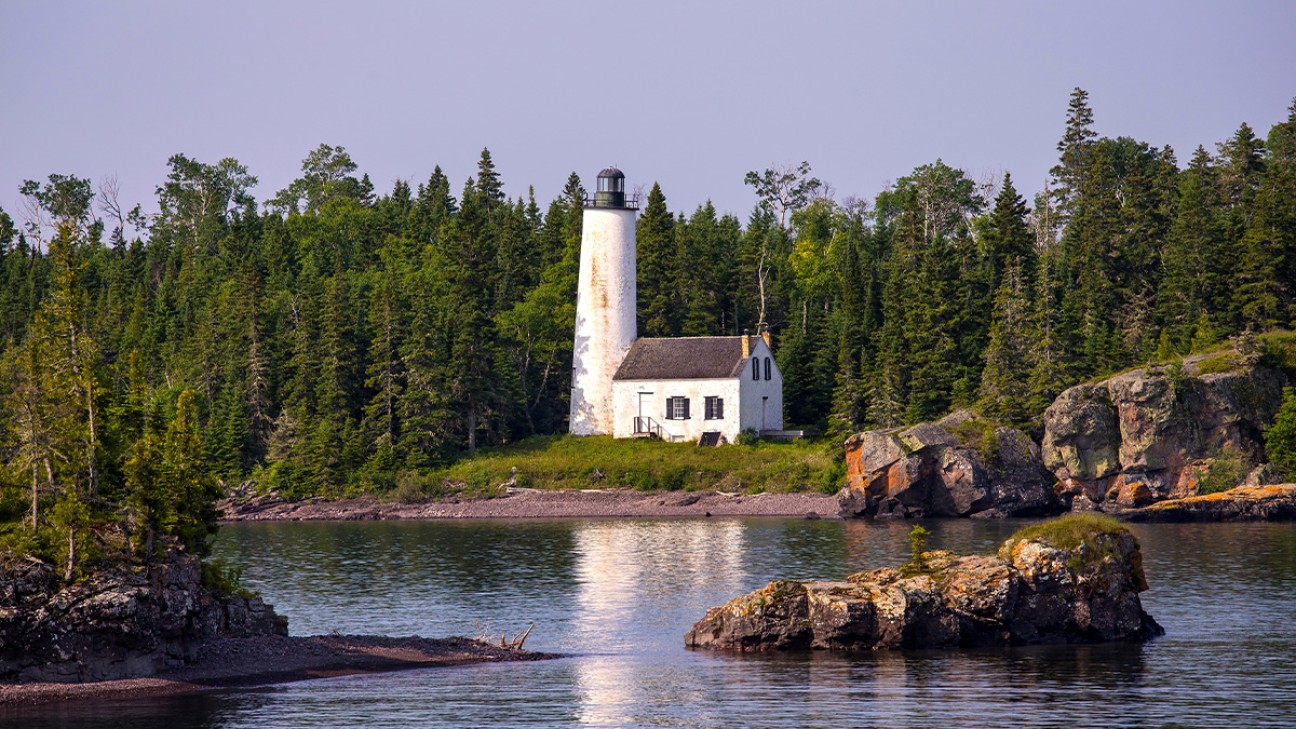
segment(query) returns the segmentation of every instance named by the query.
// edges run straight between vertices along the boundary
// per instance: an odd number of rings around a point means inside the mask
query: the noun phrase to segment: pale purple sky
[[[263,201],[297,177],[303,157],[321,142],[344,146],[384,194],[398,177],[419,183],[440,163],[457,189],[473,173],[482,146],[490,148],[510,196],[524,194],[531,183],[545,206],[575,169],[590,188],[598,168],[616,162],[634,185],[661,182],[671,208],[688,212],[707,199],[745,219],[755,199],[742,182],[745,171],[806,160],[838,193],[872,199],[888,182],[940,157],[979,179],[1009,171],[1026,197],[1039,190],[1054,160],[1072,87],[1088,89],[1099,133],[1174,146],[1182,166],[1199,143],[1212,149],[1246,120],[1262,137],[1296,97],[1296,1],[1056,2],[577,2],[94,2],[2,0],[0,18],[0,207],[20,218],[19,183],[55,172],[93,178],[117,175],[125,204],[155,208],[153,189],[164,180],[167,158],[178,151],[207,163],[234,156],[261,179],[254,196]]]

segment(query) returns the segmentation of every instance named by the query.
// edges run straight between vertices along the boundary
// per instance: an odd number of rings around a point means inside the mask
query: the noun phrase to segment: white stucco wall
[[[739,382],[735,379],[701,379],[697,380],[668,380],[662,381],[626,380],[614,382],[614,408],[616,413],[614,431],[615,437],[628,437],[633,434],[634,418],[639,415],[639,393],[652,393],[652,405],[648,414],[663,431],[663,440],[677,440],[696,441],[705,431],[720,431],[732,443],[740,431]],[[677,396],[689,397],[690,418],[686,420],[671,420],[666,418],[666,403],[668,398]],[[707,396],[723,397],[723,419],[705,419],[705,400]]]
[[[635,210],[587,207],[584,211],[576,315],[569,431],[577,435],[611,434],[613,430],[612,378],[636,337],[636,299]]]
[[[621,380],[613,383],[613,400],[614,420],[612,432],[617,438],[633,436],[634,420],[640,413],[640,393],[652,393],[649,416],[663,429],[663,439],[696,441],[704,431],[720,431],[731,444],[743,430],[783,429],[782,378],[771,354],[763,342],[757,341],[751,355],[761,361],[760,380],[752,380],[749,361],[738,378],[683,380]],[[686,420],[670,420],[665,417],[667,397],[686,396],[690,401],[690,418]],[[718,396],[724,399],[723,419],[705,419],[705,400],[706,396]],[[771,360],[771,380],[764,380],[764,360],[767,356]]]
[[[746,365],[739,379],[740,386],[741,414],[742,430],[750,429],[761,430],[778,430],[783,428],[782,376],[772,354],[763,341],[757,340],[752,350],[752,357],[761,360],[760,380],[752,380],[749,361]],[[764,380],[764,359],[769,358],[771,370],[771,379]]]

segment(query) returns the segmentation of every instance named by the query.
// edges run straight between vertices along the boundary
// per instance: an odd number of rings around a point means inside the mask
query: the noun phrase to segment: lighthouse
[[[598,174],[595,196],[584,204],[575,329],[569,429],[573,435],[605,435],[614,433],[613,378],[636,337],[636,219],[638,200],[625,194],[625,175],[618,168],[609,166]]]

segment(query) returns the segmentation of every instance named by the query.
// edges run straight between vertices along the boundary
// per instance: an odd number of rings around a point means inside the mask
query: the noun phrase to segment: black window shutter
[[[689,398],[681,398],[683,401],[683,419],[690,419],[689,406]]]
[[[673,419],[673,407],[675,398],[669,396],[666,400],[666,408],[665,419],[669,420]]]

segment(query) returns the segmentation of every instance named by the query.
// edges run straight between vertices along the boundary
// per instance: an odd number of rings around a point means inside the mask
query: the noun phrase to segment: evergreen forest
[[[125,207],[112,184],[57,173],[23,185],[24,210],[0,212],[0,515],[17,534],[24,523],[50,530],[72,570],[79,529],[109,514],[139,550],[173,537],[200,551],[214,524],[213,500],[223,485],[251,480],[292,497],[388,491],[405,474],[426,474],[487,446],[565,431],[584,185],[573,172],[558,199],[508,198],[491,153],[483,149],[475,175],[459,185],[435,167],[426,179],[377,191],[343,147],[321,145],[304,159],[298,180],[265,201],[250,196],[258,179],[238,160],[201,161],[176,153],[156,191],[156,215]],[[838,434],[937,418],[956,407],[975,407],[988,419],[1029,427],[1058,392],[1080,381],[1211,346],[1235,334],[1296,325],[1296,110],[1262,137],[1246,124],[1211,149],[1200,145],[1182,164],[1173,149],[1133,139],[1097,135],[1086,92],[1075,89],[1061,127],[1057,163],[1046,188],[1024,196],[1009,175],[986,182],[936,160],[906,173],[871,200],[836,197],[807,164],[747,173],[755,204],[744,220],[708,205],[673,211],[660,185],[647,192],[637,221],[640,336],[733,335],[768,324],[785,381],[786,421]]]

